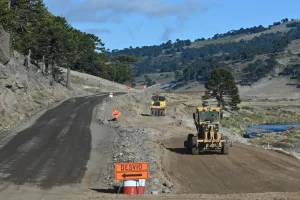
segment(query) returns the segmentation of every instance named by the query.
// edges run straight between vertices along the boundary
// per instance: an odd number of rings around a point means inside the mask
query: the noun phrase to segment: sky
[[[299,0],[214,0],[44,0],[44,1],[50,12],[56,15],[65,17],[72,26],[82,31],[95,34],[105,43],[105,48],[110,50],[141,46],[158,45],[169,40],[175,41],[177,39],[184,40],[189,39],[192,41],[199,38],[208,38],[217,33],[224,33],[234,29],[246,28],[260,25],[267,26],[284,18],[292,19],[296,19],[300,18],[300,14],[299,10],[300,4]]]

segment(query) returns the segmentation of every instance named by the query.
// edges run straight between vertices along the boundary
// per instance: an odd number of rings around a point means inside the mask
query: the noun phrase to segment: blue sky
[[[74,27],[83,31],[92,33],[100,37],[105,44],[105,47],[111,49],[122,49],[130,46],[134,47],[139,46],[157,45],[170,40],[174,41],[177,39],[189,39],[193,41],[198,38],[206,38],[211,37],[217,33],[223,33],[233,29],[245,28],[257,25],[267,26],[284,18],[292,18],[296,19],[300,18],[300,14],[299,10],[300,4],[299,0],[238,0],[44,0],[47,7],[53,14],[66,17],[69,23]]]

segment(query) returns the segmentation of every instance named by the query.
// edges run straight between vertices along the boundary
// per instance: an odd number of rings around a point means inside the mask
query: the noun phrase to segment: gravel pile
[[[149,178],[146,182],[146,192],[151,194],[164,193],[169,193],[172,188],[172,183],[168,180],[167,180],[163,174],[162,159],[164,150],[159,144],[155,142],[154,138],[161,136],[164,133],[161,131],[148,128],[139,128],[132,126],[127,126],[122,124],[117,121],[108,121],[106,117],[109,110],[111,106],[106,101],[104,103],[96,107],[94,113],[94,117],[99,123],[104,124],[115,129],[117,133],[111,152],[112,162],[112,167],[108,168],[105,183],[106,185],[110,185],[112,187],[122,186],[122,182],[115,181],[113,176],[114,172],[114,164],[121,162],[149,162]]]
[[[221,128],[221,132],[226,136],[233,142],[236,142],[248,145],[250,145],[248,141],[239,134],[231,132],[225,128]]]

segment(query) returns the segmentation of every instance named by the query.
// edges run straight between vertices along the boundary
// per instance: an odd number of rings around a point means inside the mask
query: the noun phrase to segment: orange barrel
[[[146,183],[145,179],[140,179],[138,180],[125,180],[123,183],[123,193],[128,195],[132,195],[143,194],[145,193],[145,181]]]

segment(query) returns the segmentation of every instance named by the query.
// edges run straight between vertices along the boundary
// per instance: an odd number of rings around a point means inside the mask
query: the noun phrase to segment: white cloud
[[[195,14],[199,14],[201,12],[206,10],[207,8],[202,4],[201,0],[183,0],[179,2],[175,2],[171,3],[166,0],[83,0],[79,2],[68,0],[64,1],[60,0],[47,0],[50,2],[48,4],[46,0],[46,5],[49,4],[52,10],[57,10],[53,13],[65,16],[69,20],[72,22],[94,22],[99,23],[108,22],[119,23],[122,21],[123,17],[129,14],[139,14],[144,15],[150,17],[156,17],[175,16],[179,21],[183,21]]]
[[[138,14],[147,17],[151,19],[155,18],[174,17],[176,20],[176,27],[172,26],[169,24],[165,24],[163,32],[159,40],[168,41],[175,31],[180,31],[183,27],[186,20],[199,14],[209,9],[202,2],[201,0],[180,0],[171,2],[170,0],[45,0],[47,6],[49,4],[50,11],[57,15],[61,15],[67,18],[68,22],[74,23],[87,24],[91,23],[95,24],[108,23],[113,23],[118,24],[122,22],[125,17],[131,14]],[[104,31],[100,29],[95,29],[91,28],[89,32],[96,34],[110,33],[108,31]],[[144,25],[144,20],[139,23],[134,25],[137,31]],[[128,28],[127,32],[133,40],[134,36],[132,29]]]
[[[97,34],[95,35],[102,34],[107,34],[111,33],[111,31],[105,28],[90,28],[83,31],[85,31],[85,32],[90,33]]]

